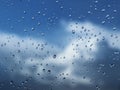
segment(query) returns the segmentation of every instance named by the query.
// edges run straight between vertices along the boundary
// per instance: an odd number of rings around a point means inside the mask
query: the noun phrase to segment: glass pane
[[[120,90],[120,28],[120,1],[118,0],[0,0],[0,90]]]

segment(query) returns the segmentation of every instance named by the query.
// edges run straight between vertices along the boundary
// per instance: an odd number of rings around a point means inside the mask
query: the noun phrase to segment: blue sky
[[[5,0],[7,1],[2,0],[0,3],[1,3],[0,8],[1,13],[0,14],[0,25],[1,29],[5,31],[27,36],[29,32],[31,36],[41,36],[36,34],[43,32],[47,34],[46,39],[48,35],[48,33],[54,36],[54,32],[62,32],[61,28],[60,30],[57,28],[60,28],[59,25],[61,21],[61,20],[72,21],[72,20],[79,21],[83,21],[87,20],[91,21],[100,25],[102,25],[101,21],[105,21],[105,27],[111,27],[109,28],[117,27],[115,28],[119,27],[119,7],[120,9],[119,2],[120,4],[119,0],[113,0],[115,1],[107,0],[100,1],[90,0],[92,1],[86,0],[76,0],[72,1],[66,0],[54,0],[50,1],[46,0],[35,0],[37,1],[29,0],[16,0],[18,1],[10,0]],[[35,32],[31,32],[30,28],[35,28]],[[24,29],[28,30],[28,33],[26,33],[25,34]],[[108,15],[109,15],[107,18],[105,17]],[[39,25],[36,25],[40,23],[40,27]],[[105,11],[101,11],[104,10],[105,8]],[[97,10],[94,9],[97,8]],[[34,20],[32,19],[33,17],[34,19]],[[109,18],[111,19],[106,19]],[[117,10],[117,14],[116,12]],[[113,16],[113,20],[112,18]],[[90,12],[92,13],[89,13]],[[51,30],[48,30],[49,29]]]
[[[88,90],[94,90],[98,89],[105,90],[119,90],[120,80],[120,70],[119,72],[120,64],[120,31],[119,32],[120,26],[120,17],[119,19],[120,11],[120,0],[57,0],[1,0],[0,3],[0,90],[26,90],[25,86],[30,90],[39,90],[39,88],[50,90],[81,90],[79,89]]]

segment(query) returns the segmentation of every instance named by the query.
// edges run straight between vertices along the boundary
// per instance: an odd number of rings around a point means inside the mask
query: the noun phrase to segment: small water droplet
[[[56,54],[55,55],[54,53],[53,58],[56,58]]]
[[[52,70],[48,70],[49,74],[51,71]]]
[[[72,34],[75,34],[75,30],[72,30]]]

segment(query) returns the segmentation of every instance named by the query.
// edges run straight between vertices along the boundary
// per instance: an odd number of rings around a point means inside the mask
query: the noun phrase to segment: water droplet
[[[45,71],[45,69],[42,70]]]
[[[66,79],[64,76],[63,79]]]
[[[32,17],[32,20],[36,19],[34,18],[36,17]]]
[[[91,14],[91,11],[88,11],[88,14]]]
[[[51,71],[52,70],[48,70],[49,74]]]
[[[112,68],[116,65],[114,64],[113,64],[108,65]]]
[[[13,85],[14,82],[12,81],[10,81],[10,85]]]
[[[105,9],[100,10],[103,12],[105,12]]]
[[[56,58],[56,54],[55,55],[54,53],[53,58]]]
[[[33,27],[30,29],[33,31],[36,29]]]
[[[57,0],[56,3],[60,2]]]
[[[22,12],[25,14],[26,14],[26,11]]]
[[[75,34],[75,30],[72,30],[72,34]]]
[[[118,10],[113,10],[114,13],[118,12],[116,11]]]

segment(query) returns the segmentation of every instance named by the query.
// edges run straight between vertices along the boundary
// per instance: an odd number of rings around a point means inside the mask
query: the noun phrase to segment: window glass
[[[0,90],[120,90],[120,0],[0,0]]]

